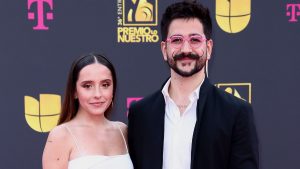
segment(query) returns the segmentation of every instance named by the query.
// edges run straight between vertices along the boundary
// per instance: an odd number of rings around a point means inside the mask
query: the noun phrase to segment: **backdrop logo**
[[[215,85],[217,86],[217,87],[237,97],[241,99],[249,102],[250,104],[252,99],[251,96],[252,88],[251,83],[219,83]]]
[[[44,18],[48,20],[53,20],[53,13],[51,12],[53,9],[53,0],[28,0],[28,18],[29,20],[33,20],[36,19],[37,21],[37,25],[32,28],[35,30],[47,30],[50,28],[46,26],[45,26],[44,22]],[[44,4],[47,4],[50,8],[51,11],[50,11],[46,13],[46,17],[44,16],[45,14],[44,10],[45,12]],[[31,8],[33,4],[36,4],[36,13],[32,12],[30,12],[30,8]]]
[[[230,33],[237,33],[245,29],[247,26],[250,20],[251,12],[251,0],[216,0],[216,20],[220,28],[224,31]]]
[[[51,94],[40,94],[40,101],[39,101],[34,98],[30,96],[26,96],[24,97],[25,117],[28,124],[33,130],[40,132],[47,132],[49,131],[56,126],[58,121],[61,109],[61,98],[59,95]]]
[[[128,1],[123,0],[123,8],[124,6],[123,15],[123,25],[126,26],[147,26],[145,25],[152,26],[157,26],[157,0],[156,1],[151,3],[149,0],[149,2],[146,0],[126,0]]]
[[[158,14],[158,0],[117,0],[117,12],[118,16],[117,20],[118,26],[117,30],[118,36],[118,43],[133,43],[154,42],[159,42],[158,30],[152,28],[153,26],[157,26]]]
[[[300,16],[300,4],[288,4],[286,5],[286,9],[287,13],[286,11],[286,16],[290,17],[289,18],[289,22],[298,22],[297,17]]]

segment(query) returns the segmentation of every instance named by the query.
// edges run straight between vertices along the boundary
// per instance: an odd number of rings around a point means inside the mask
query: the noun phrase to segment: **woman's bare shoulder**
[[[119,126],[119,127],[122,131],[123,133],[127,134],[127,125],[124,123],[120,121],[114,121],[113,123],[118,126]]]
[[[63,124],[58,126],[54,127],[49,133],[44,149],[43,156],[43,169],[57,168],[58,169],[62,168],[66,168],[69,160],[70,153],[72,149],[71,137],[66,128]]]
[[[59,140],[57,141],[61,140],[64,140],[70,137],[70,135],[66,127],[66,124],[61,124],[63,125],[59,125],[53,128],[49,133],[48,140],[50,139]]]
[[[120,127],[122,129],[127,129],[127,125],[123,122],[119,121],[114,121],[114,123]]]

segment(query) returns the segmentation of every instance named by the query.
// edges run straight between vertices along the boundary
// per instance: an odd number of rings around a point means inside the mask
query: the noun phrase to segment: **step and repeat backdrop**
[[[20,1],[0,0],[0,77],[1,81],[0,92],[1,117],[0,128],[0,169],[38,169],[42,167],[41,160],[43,149],[48,133],[56,124],[60,111],[68,71],[73,60],[83,54],[94,52],[106,55],[116,67],[118,80],[117,97],[110,119],[122,121],[127,123],[127,112],[129,104],[142,98],[160,87],[169,75],[169,70],[160,51],[160,20],[165,7],[177,1],[171,0],[25,0]],[[217,87],[251,103],[253,107],[260,141],[260,164],[262,169],[300,169],[300,106],[300,0],[274,0],[270,1],[248,0],[201,0],[202,3],[210,8],[213,22],[213,35],[214,45],[212,59],[209,63],[209,78]]]

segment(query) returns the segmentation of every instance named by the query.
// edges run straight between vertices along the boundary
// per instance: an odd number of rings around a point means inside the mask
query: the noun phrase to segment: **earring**
[[[113,100],[111,103],[111,107],[113,107]]]
[[[205,65],[206,71],[206,76],[208,79],[208,60],[206,60],[206,67]]]

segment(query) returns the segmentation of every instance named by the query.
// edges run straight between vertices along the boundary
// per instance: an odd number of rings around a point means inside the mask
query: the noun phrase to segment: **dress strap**
[[[119,125],[118,124],[116,125],[120,132],[122,136],[126,149],[126,150],[128,154],[128,149],[127,145],[126,140],[122,131]],[[113,125],[115,126],[114,122]]]
[[[77,139],[71,130],[67,125],[64,125],[64,126],[70,134],[74,143],[75,143],[75,145],[81,157],[83,154],[83,152],[79,146]]]

